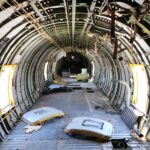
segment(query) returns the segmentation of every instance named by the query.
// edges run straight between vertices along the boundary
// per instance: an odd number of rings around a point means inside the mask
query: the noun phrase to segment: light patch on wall
[[[21,61],[22,57],[19,53],[18,56],[17,54],[13,60],[13,64],[17,64]]]
[[[90,81],[94,81],[95,71],[95,65],[93,61],[91,61],[92,67],[92,76],[90,80]]]
[[[132,105],[133,103],[136,107],[137,108],[141,111],[145,113],[147,109],[147,104],[148,100],[147,96],[148,88],[147,82],[147,78],[145,70],[144,65],[140,64],[130,64],[131,69],[133,74],[134,86],[134,91],[132,101]]]
[[[1,111],[8,107],[9,106],[13,105],[14,103],[13,97],[12,94],[12,84],[13,74],[16,67],[16,65],[5,65],[3,66],[2,67],[0,73],[0,109]]]
[[[18,17],[14,19],[1,28],[0,27],[0,31],[1,35],[0,33],[0,38],[2,38],[7,32],[8,34],[8,30],[9,31],[18,24],[22,22],[24,20],[24,16],[19,16],[21,17]]]
[[[25,24],[21,25],[20,26],[16,28],[11,32],[7,35],[7,38],[11,38],[17,35],[20,31],[24,29],[27,24],[26,22]]]
[[[143,5],[144,0],[135,0],[138,4]]]
[[[46,82],[48,79],[48,62],[45,63],[44,72],[44,76]]]
[[[0,22],[0,23],[7,19],[8,18],[14,13],[15,7],[16,6],[12,7],[11,7],[4,10],[0,12],[0,19],[1,17]]]

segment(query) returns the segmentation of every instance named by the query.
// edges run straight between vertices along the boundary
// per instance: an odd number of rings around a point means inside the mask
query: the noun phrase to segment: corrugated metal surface
[[[24,149],[22,150],[56,150],[57,148],[57,141],[55,140],[45,140],[43,141],[28,141],[24,147]]]
[[[79,140],[75,139],[71,139],[67,140],[60,140],[58,145],[59,147],[59,149],[64,150],[91,150],[89,149],[94,150],[100,150],[101,148],[101,147],[100,143],[92,141],[87,142],[87,140],[83,140],[77,139]]]
[[[121,117],[123,120],[127,125],[130,129],[132,129],[134,125],[137,121],[138,117],[142,116],[142,113],[138,113],[140,112],[136,113],[137,110],[135,108],[129,107],[126,106],[123,111]]]
[[[132,150],[150,150],[150,143],[141,143],[143,142],[139,143],[135,141],[133,141],[128,144],[131,149]]]
[[[26,141],[22,140],[24,141],[20,140],[9,140],[11,141],[7,140],[3,142],[0,146],[0,150],[24,150],[24,148],[23,148],[26,143]]]

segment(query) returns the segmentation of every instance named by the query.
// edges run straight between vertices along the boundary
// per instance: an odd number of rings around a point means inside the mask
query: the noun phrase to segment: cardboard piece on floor
[[[64,116],[64,112],[61,111],[55,108],[51,107],[42,107],[28,112],[26,113],[22,116],[22,120],[30,125],[37,125],[42,123],[50,119],[58,117],[62,117]]]
[[[65,129],[65,132],[69,134],[76,134],[83,135],[87,136],[96,137],[103,140],[107,140],[111,139],[113,132],[113,128],[112,124],[106,121],[94,118],[86,117],[78,117],[80,118],[76,118],[71,121]]]
[[[31,132],[40,130],[42,126],[38,125],[36,126],[32,126],[28,125],[24,127],[25,131],[25,133],[31,133]]]

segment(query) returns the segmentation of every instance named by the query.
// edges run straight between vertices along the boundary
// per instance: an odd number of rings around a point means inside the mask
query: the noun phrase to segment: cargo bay
[[[86,149],[99,150],[110,150],[115,149],[114,143],[116,143],[121,147],[122,145],[112,139],[125,140],[127,145],[124,149],[138,150],[139,149],[150,150],[150,114],[149,91],[150,71],[149,73],[150,49],[150,30],[149,26],[150,22],[150,0],[129,0],[127,1],[109,0],[31,0],[27,1],[23,0],[0,0],[0,88],[0,149],[5,150],[25,150],[32,149],[59,150],[66,149],[82,150]],[[79,117],[97,118],[113,125],[113,132],[109,141],[101,141],[92,136],[76,135],[68,135],[65,131],[66,127],[73,119]],[[30,131],[30,133],[26,133],[26,126],[31,124],[23,119],[26,114],[42,107],[49,107],[60,112],[39,121],[37,125],[41,126],[37,131]],[[93,126],[97,126],[96,122]]]

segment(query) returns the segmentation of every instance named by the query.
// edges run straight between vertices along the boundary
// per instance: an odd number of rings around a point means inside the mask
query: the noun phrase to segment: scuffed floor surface
[[[40,130],[29,134],[24,134],[24,128],[27,124],[21,121],[18,124],[11,132],[11,134],[5,139],[3,143],[0,144],[0,150],[115,150],[112,146],[111,142],[103,143],[98,142],[91,139],[85,139],[70,137],[64,133],[64,129],[69,122],[75,117],[84,116],[99,118],[108,121],[112,123],[114,127],[114,136],[121,137],[127,137],[131,134],[128,128],[120,118],[120,114],[114,111],[111,107],[109,103],[109,99],[105,96],[95,87],[93,83],[80,83],[85,89],[86,87],[91,88],[95,91],[92,93],[88,93],[86,89],[76,90],[72,92],[61,93],[45,95],[41,97],[37,103],[33,105],[32,109],[38,108],[44,106],[49,106],[57,108],[65,112],[65,118],[58,118],[50,120],[45,123]],[[129,148],[126,150],[150,150],[150,146],[147,144],[140,143],[133,141],[128,144]],[[95,109],[95,106],[99,106],[98,109]]]

